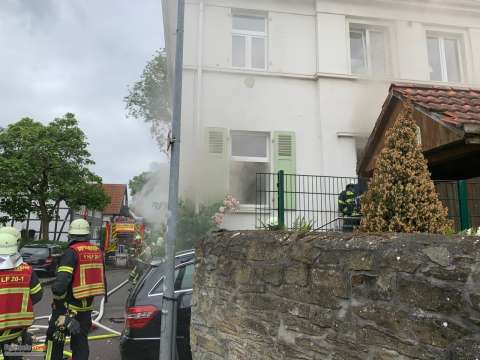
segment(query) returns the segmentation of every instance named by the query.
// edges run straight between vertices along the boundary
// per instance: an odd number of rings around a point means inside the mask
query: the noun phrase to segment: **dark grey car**
[[[44,272],[50,275],[54,276],[59,263],[60,258],[63,252],[61,246],[53,245],[31,244],[25,246],[20,249],[20,253],[24,261],[28,264],[32,266],[35,271]]]
[[[152,262],[145,270],[143,275],[131,292],[126,304],[126,317],[125,326],[120,341],[120,345],[122,360],[135,360],[158,359],[159,355],[161,316],[164,274],[164,262]],[[175,283],[174,287],[177,306],[176,328],[177,360],[192,360],[190,345],[190,328],[193,276],[195,264],[195,255],[193,251],[177,254],[176,260]]]

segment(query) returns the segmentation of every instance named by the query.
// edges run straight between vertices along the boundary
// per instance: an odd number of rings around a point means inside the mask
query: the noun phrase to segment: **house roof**
[[[438,116],[439,120],[457,127],[461,127],[466,123],[480,124],[480,89],[445,86],[433,86],[414,84],[392,84],[390,90],[393,95],[399,95],[410,100],[416,105],[421,107],[427,111]]]
[[[102,187],[106,193],[111,199],[111,203],[104,208],[103,213],[107,215],[117,215],[121,213],[122,205],[124,205],[124,199],[126,195],[127,189],[127,185],[123,184],[103,184]]]

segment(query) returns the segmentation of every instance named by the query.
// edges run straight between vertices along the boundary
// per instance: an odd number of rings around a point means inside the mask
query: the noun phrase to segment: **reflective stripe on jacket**
[[[69,247],[75,252],[77,260],[73,274],[72,289],[73,297],[77,299],[84,299],[88,297],[99,295],[104,295],[105,291],[103,256],[99,248],[92,244],[84,242],[79,242],[72,245]]]
[[[32,275],[32,269],[30,265],[23,263],[14,269],[0,270],[0,330],[4,330],[17,328],[25,328],[31,326],[34,320],[33,308],[31,298],[31,294],[30,283]],[[40,286],[38,291],[42,290]]]

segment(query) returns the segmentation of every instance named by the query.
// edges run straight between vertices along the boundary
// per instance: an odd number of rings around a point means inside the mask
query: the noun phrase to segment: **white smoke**
[[[154,163],[150,165],[150,169],[147,176],[147,181],[140,192],[135,194],[132,199],[132,209],[136,215],[144,218],[146,222],[153,231],[161,229],[166,224],[167,214],[169,175],[169,163]]]

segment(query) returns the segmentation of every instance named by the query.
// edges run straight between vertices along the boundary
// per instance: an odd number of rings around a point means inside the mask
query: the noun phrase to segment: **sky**
[[[150,134],[148,125],[139,120],[127,118],[123,98],[127,93],[127,86],[138,80],[146,63],[153,55],[156,50],[164,47],[161,0],[0,0],[0,126],[3,127],[24,117],[31,117],[37,121],[48,122],[69,112],[75,114],[90,143],[89,149],[96,164],[92,169],[103,178],[104,183],[126,183],[134,176],[150,168],[150,164],[164,160]]]

